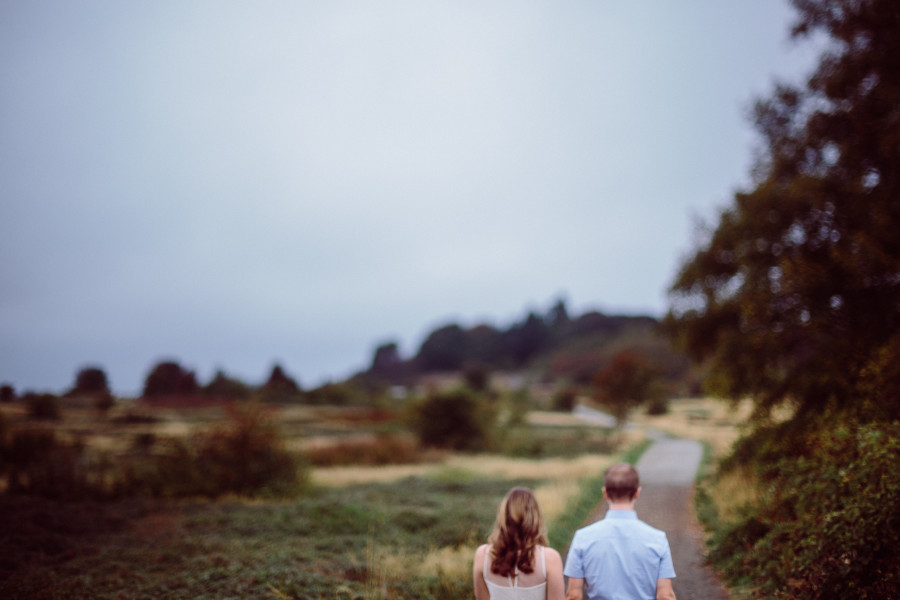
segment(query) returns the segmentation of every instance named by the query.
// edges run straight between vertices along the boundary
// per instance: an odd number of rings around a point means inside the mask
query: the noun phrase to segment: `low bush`
[[[15,389],[10,384],[4,384],[0,386],[0,402],[12,402],[16,400],[16,394]]]
[[[653,416],[658,416],[667,414],[669,409],[669,404],[668,397],[661,395],[657,395],[646,402],[646,414]]]
[[[282,496],[294,495],[304,490],[309,480],[308,467],[299,455],[287,450],[276,424],[263,409],[254,404],[228,407],[228,420],[222,425],[197,435],[191,440],[167,440],[156,459],[155,470],[146,483],[153,494],[165,496],[195,496],[216,497],[230,493],[243,495]]]
[[[47,394],[27,393],[22,398],[27,407],[29,417],[36,420],[54,420],[60,418],[60,413],[58,399],[54,394]]]
[[[95,494],[97,490],[96,482],[91,479],[85,458],[85,449],[83,444],[62,441],[52,430],[41,428],[28,428],[10,432],[0,447],[0,474],[7,479],[7,493],[22,494],[33,494],[51,498],[80,498]]]
[[[21,429],[0,436],[0,476],[7,481],[6,491],[11,494],[26,494],[69,500],[85,498],[118,498],[136,496],[186,497],[198,496],[217,497],[230,493],[248,496],[286,496],[301,493],[309,483],[309,468],[299,455],[287,450],[275,423],[259,407],[251,406],[229,408],[229,418],[221,425],[200,433],[190,439],[158,439],[152,434],[140,434],[128,453],[115,459],[101,452],[87,450],[83,442],[65,440],[51,430],[40,428]]]
[[[359,406],[371,404],[371,398],[365,391],[356,386],[349,383],[328,383],[308,391],[304,394],[303,402],[307,404],[330,406]]]
[[[566,386],[557,391],[553,397],[553,410],[565,412],[570,412],[574,409],[578,395],[578,388],[574,386]]]
[[[492,447],[496,428],[497,412],[496,407],[490,399],[464,387],[454,390],[434,392],[415,406],[411,425],[424,446],[444,448],[465,451],[485,450]]]
[[[900,423],[862,425],[844,424],[821,429],[798,440],[782,440],[789,450],[796,451],[800,443],[808,449],[806,453],[767,462],[756,462],[764,489],[765,501],[743,506],[736,520],[722,526],[711,539],[710,558],[732,584],[749,587],[754,598],[828,599],[833,598],[894,598],[900,577],[900,490]],[[761,432],[760,439],[742,444],[744,452],[753,445],[758,456],[773,457],[776,443],[770,428]]]

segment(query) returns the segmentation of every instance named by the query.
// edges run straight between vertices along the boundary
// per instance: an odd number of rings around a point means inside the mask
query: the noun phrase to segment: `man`
[[[609,509],[605,518],[577,531],[570,546],[563,574],[569,578],[566,600],[676,600],[671,581],[675,574],[666,533],[638,520],[634,508],[641,490],[637,471],[631,465],[622,463],[611,466],[605,473],[603,491],[604,497],[609,503]]]

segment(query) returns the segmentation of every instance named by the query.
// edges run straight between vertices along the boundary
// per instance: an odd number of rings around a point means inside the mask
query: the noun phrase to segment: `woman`
[[[476,600],[516,599],[521,600],[562,600],[564,596],[564,585],[562,560],[558,552],[548,547],[540,508],[532,492],[524,488],[512,488],[500,504],[495,525],[488,544],[480,546],[476,551],[473,563],[474,588]]]

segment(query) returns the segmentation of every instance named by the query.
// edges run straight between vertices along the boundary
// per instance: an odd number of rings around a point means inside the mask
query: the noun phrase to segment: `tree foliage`
[[[898,424],[900,417],[900,138],[900,4],[894,0],[792,0],[799,16],[794,36],[824,34],[829,42],[816,71],[802,88],[779,85],[770,98],[756,103],[755,122],[764,142],[753,189],[739,194],[693,257],[685,263],[672,287],[672,306],[665,323],[694,357],[706,360],[713,386],[732,397],[752,396],[760,417],[779,404],[789,403],[797,409],[792,418],[778,425],[758,420],[720,468],[747,467],[761,480],[761,501],[747,503],[733,521],[719,525],[711,541],[710,558],[730,582],[749,587],[750,597],[808,599],[896,597],[900,559]]]
[[[294,378],[287,374],[279,364],[275,364],[266,383],[262,386],[261,391],[264,398],[271,401],[280,401],[291,400],[297,397],[300,393],[300,387]]]
[[[287,449],[273,416],[256,404],[232,405],[227,408],[228,418],[217,426],[196,436],[190,443],[173,442],[159,459],[159,486],[155,493],[173,496],[200,495],[215,497],[228,493],[244,495],[282,496],[295,494],[307,485],[308,470],[298,455]]]
[[[376,375],[387,377],[389,378],[398,375],[402,370],[402,359],[400,355],[398,346],[396,342],[388,342],[377,347],[373,357],[370,372]]]
[[[626,350],[615,355],[609,365],[597,374],[594,383],[599,401],[608,407],[617,420],[617,425],[621,427],[625,422],[630,411],[652,397],[656,390],[657,372],[645,358],[635,352]]]
[[[15,389],[12,385],[8,384],[0,385],[0,402],[13,402],[16,398],[16,394]]]
[[[47,393],[41,393],[27,392],[22,397],[22,401],[26,404],[29,417],[36,420],[56,420],[60,418],[60,413],[58,397],[53,394]]]
[[[148,398],[152,397],[176,395],[192,395],[197,393],[199,389],[194,372],[184,369],[177,361],[164,361],[155,365],[146,377],[143,395]]]
[[[439,328],[430,333],[421,346],[417,357],[417,361],[423,371],[444,371],[457,370],[461,368],[466,357],[468,346],[465,331],[457,324],[451,324]]]
[[[106,374],[102,368],[93,366],[80,369],[76,375],[75,383],[71,391],[71,394],[97,396],[110,394],[110,391]]]
[[[217,370],[215,374],[208,384],[204,386],[202,390],[206,395],[219,398],[234,399],[245,399],[249,397],[251,393],[250,387],[242,381],[231,377],[221,370]]]
[[[792,0],[800,16],[793,35],[801,37],[824,32],[831,40],[814,74],[803,88],[782,85],[755,107],[755,124],[765,143],[752,190],[738,194],[707,240],[684,266],[674,282],[667,324],[694,357],[712,361],[719,391],[735,396],[754,396],[761,413],[785,401],[793,402],[802,412],[832,408],[846,409],[863,403],[863,380],[871,376],[892,381],[890,372],[872,373],[884,365],[883,354],[900,345],[900,76],[900,4],[892,0]],[[900,401],[894,396],[879,418],[900,417]]]
[[[496,410],[484,397],[469,389],[458,389],[432,393],[416,407],[413,419],[413,427],[417,434],[422,445],[459,450],[484,450],[490,447],[496,419]]]
[[[900,518],[896,512],[900,502],[900,423],[828,426],[816,431],[800,433],[791,425],[775,427],[765,435],[755,435],[743,442],[756,447],[744,450],[764,454],[767,460],[757,463],[769,492],[759,506],[744,507],[742,517],[720,529],[711,539],[710,559],[732,583],[743,583],[752,590],[752,598],[830,599],[857,598],[894,598],[900,579]]]

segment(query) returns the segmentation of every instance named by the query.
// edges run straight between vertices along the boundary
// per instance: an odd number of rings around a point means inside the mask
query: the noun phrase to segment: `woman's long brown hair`
[[[543,517],[536,499],[530,489],[517,487],[509,491],[499,507],[494,529],[490,537],[492,562],[490,571],[501,576],[513,576],[517,570],[530,575],[534,570],[535,547],[540,544],[546,545],[547,541],[544,529]]]

